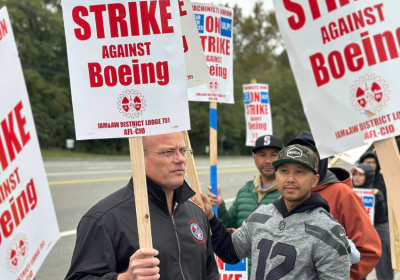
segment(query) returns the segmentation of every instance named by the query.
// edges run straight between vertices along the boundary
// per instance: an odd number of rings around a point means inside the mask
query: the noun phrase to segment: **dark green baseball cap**
[[[276,170],[282,164],[286,162],[291,162],[300,164],[312,170],[316,175],[318,172],[318,164],[316,156],[312,150],[304,146],[298,144],[294,144],[286,147],[280,151],[279,155],[277,160],[272,163],[272,164]]]

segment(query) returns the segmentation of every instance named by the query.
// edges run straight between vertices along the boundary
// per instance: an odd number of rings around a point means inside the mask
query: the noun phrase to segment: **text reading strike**
[[[167,10],[170,6],[170,0],[165,0],[161,1],[132,1],[125,4],[119,3],[92,5],[88,7],[84,6],[77,6],[72,9],[72,17],[74,21],[79,27],[74,29],[75,37],[79,40],[87,40],[94,36],[98,39],[102,39],[108,37],[114,38],[121,37],[164,34],[170,33],[174,33],[174,27],[169,25],[169,21],[172,17],[171,13]],[[90,17],[94,18],[95,26],[91,26],[88,21]],[[108,17],[108,22],[104,21],[103,13],[107,13]],[[106,31],[105,24],[109,25],[109,34],[106,35]],[[159,17],[155,15],[158,13]]]

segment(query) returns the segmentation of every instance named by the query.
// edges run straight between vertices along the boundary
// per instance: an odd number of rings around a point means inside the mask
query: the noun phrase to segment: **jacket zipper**
[[[171,221],[172,219],[173,226],[175,233],[178,245],[179,264],[183,279],[184,280],[185,280],[184,272],[183,271],[181,261],[181,252],[179,239],[177,231],[177,227],[173,216],[174,213],[176,208],[177,208],[177,205],[175,205],[173,212],[171,216]]]

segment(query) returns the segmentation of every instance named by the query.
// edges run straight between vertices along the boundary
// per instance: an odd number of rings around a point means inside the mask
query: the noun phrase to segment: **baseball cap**
[[[266,148],[275,148],[281,150],[284,146],[283,142],[280,138],[280,137],[272,135],[265,135],[257,138],[255,145],[255,146],[252,151],[255,153],[261,149]]]
[[[359,166],[353,167],[350,169],[351,174],[354,174],[355,171],[357,171],[362,174],[365,174],[365,170],[363,169],[362,169],[361,165],[357,165]]]
[[[312,170],[317,175],[318,165],[317,159],[312,150],[304,146],[298,144],[294,144],[284,148],[280,152],[277,160],[272,163],[272,164],[276,170],[281,164],[287,162],[291,162],[300,164]]]
[[[315,142],[311,133],[307,131],[303,131],[295,138],[290,141],[287,145],[288,146],[296,144],[307,146],[307,145],[312,147],[317,150]]]

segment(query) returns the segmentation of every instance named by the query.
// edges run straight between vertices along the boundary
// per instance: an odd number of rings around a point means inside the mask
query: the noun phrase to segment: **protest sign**
[[[351,150],[349,151],[337,154],[336,157],[352,165],[354,165],[360,158],[370,147],[372,145],[368,144]]]
[[[208,73],[208,69],[207,65],[200,40],[199,34],[197,31],[197,27],[192,8],[190,0],[179,0],[179,4],[183,37],[183,44],[184,48],[186,69],[187,83],[187,87],[189,88],[206,84],[210,83],[211,79]]]
[[[17,49],[7,9],[3,7],[0,11],[0,136],[0,269],[1,280],[24,279],[29,280],[33,279],[50,251],[60,237],[59,231],[51,195],[41,155],[39,144]]]
[[[216,256],[216,260],[220,276],[219,275],[219,280],[247,280],[248,278],[248,261],[247,259],[243,259],[238,263],[234,265],[226,264],[221,260],[217,257]]]
[[[369,139],[373,141],[400,135],[400,81],[396,70],[400,67],[399,53],[400,23],[398,13],[400,1],[380,1],[376,0],[362,1],[349,0],[339,1],[307,1],[301,2],[273,0],[278,21],[301,96],[305,112],[316,142],[321,158],[324,158],[365,145],[364,141]],[[369,120],[364,111],[370,111],[375,115]]]
[[[375,197],[372,189],[368,189],[354,188],[354,192],[360,197],[365,207],[367,212],[371,219],[372,224],[374,224],[375,204]]]
[[[246,146],[254,146],[256,140],[259,136],[266,135],[273,135],[272,124],[271,109],[270,105],[269,90],[269,86],[266,84],[248,84],[243,86],[243,97],[245,109],[246,127],[247,134],[246,139]]]
[[[189,101],[199,101],[229,103],[234,103],[233,78],[233,10],[229,8],[208,4],[192,3],[193,10],[205,57],[207,62],[209,73],[211,77],[211,82],[206,85],[204,85],[188,89]]]
[[[170,133],[190,129],[186,76],[179,6],[179,1],[126,1],[112,2],[104,0],[88,0],[83,2],[78,0],[62,0],[65,28],[76,133],[77,140],[90,139],[132,137]]]

